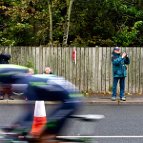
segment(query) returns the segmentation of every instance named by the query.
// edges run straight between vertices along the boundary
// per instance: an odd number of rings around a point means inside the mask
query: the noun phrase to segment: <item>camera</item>
[[[126,57],[128,57],[128,53],[124,52],[126,53]]]
[[[126,54],[126,56],[124,57],[128,57],[128,53],[126,52],[122,52]]]

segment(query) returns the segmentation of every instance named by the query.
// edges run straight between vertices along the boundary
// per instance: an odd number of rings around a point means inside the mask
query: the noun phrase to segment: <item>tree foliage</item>
[[[0,5],[0,45],[9,46],[31,46],[48,45],[52,41],[52,45],[62,45],[63,41],[63,37],[66,35],[67,44],[70,46],[117,46],[115,45],[124,46],[141,46],[143,43],[143,1],[141,0],[80,0],[76,0],[72,3],[72,7],[70,9],[70,13],[68,13],[70,2],[74,0],[71,0],[12,0],[1,0]],[[65,33],[65,28],[67,30]]]

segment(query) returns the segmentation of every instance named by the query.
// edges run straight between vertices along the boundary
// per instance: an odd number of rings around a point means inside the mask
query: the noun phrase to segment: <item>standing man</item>
[[[0,100],[4,100],[4,96],[7,92],[8,96],[8,99],[11,100],[15,100],[11,97],[12,95],[11,88],[13,87],[9,84],[2,84],[4,85],[0,85]],[[0,54],[0,64],[9,64],[9,60],[11,59],[11,55],[9,54],[7,54],[3,52]]]
[[[117,86],[119,80],[120,86],[120,100],[125,101],[126,101],[126,98],[124,94],[125,88],[125,78],[127,75],[127,69],[126,65],[130,64],[130,60],[126,52],[125,51],[122,55],[121,53],[121,49],[119,47],[115,47],[113,50],[112,57],[112,61],[113,77],[113,81],[112,96],[112,101],[115,101],[116,100]]]

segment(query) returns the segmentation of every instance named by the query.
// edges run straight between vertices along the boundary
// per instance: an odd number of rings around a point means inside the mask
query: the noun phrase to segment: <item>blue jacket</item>
[[[126,77],[127,75],[127,69],[126,65],[130,64],[130,60],[129,57],[123,58],[122,58],[120,54],[113,53],[112,58],[112,63],[113,77]]]

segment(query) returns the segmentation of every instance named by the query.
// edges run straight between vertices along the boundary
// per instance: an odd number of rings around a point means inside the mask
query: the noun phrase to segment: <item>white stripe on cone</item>
[[[46,117],[46,114],[45,105],[44,101],[36,101],[35,104],[34,117]]]

